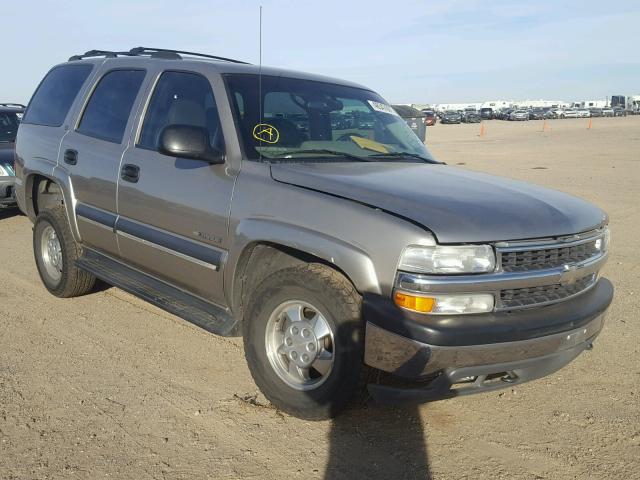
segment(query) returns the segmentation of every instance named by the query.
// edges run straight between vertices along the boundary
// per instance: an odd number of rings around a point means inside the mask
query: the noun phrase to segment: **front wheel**
[[[49,292],[58,297],[62,298],[79,296],[89,292],[93,287],[95,280],[94,276],[77,268],[75,262],[81,254],[81,250],[72,235],[64,206],[59,206],[52,209],[43,211],[38,214],[33,231],[33,247],[37,268],[42,281]]]
[[[305,264],[276,272],[263,281],[252,294],[243,325],[245,355],[253,378],[266,397],[278,408],[297,417],[317,420],[333,417],[346,407],[349,402],[363,392],[366,369],[363,363],[364,341],[364,328],[360,313],[361,298],[352,285],[343,275],[323,265]]]

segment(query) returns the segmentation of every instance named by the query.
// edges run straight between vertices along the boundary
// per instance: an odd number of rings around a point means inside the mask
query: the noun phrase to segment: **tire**
[[[363,363],[364,349],[364,324],[361,318],[361,298],[353,286],[344,276],[328,267],[318,264],[304,264],[279,271],[266,278],[255,290],[248,302],[247,314],[243,323],[243,336],[246,360],[254,380],[262,392],[273,405],[290,415],[310,420],[320,420],[334,417],[355,399],[363,400],[368,369]],[[290,357],[299,353],[276,353],[270,338],[279,338],[281,328],[290,333],[296,325],[311,325],[314,319],[317,326],[322,317],[330,329],[332,337],[328,340],[319,338],[314,349],[318,356],[328,355],[325,349],[330,342],[332,365],[328,373],[322,374],[311,367],[308,372],[310,379],[294,379],[288,374],[286,364],[291,369],[292,361]],[[303,321],[290,321],[289,313],[278,314],[282,308],[297,309],[302,303],[311,307],[301,309]],[[306,348],[316,340],[317,328],[311,327],[312,341],[304,347],[296,346],[290,348]],[[284,333],[281,348],[286,348],[287,337]],[[273,327],[282,321],[281,327]],[[301,385],[306,381],[312,385]],[[300,329],[300,336],[306,332]]]
[[[74,297],[83,295],[91,291],[95,282],[95,277],[87,272],[80,270],[75,266],[75,262],[81,255],[81,248],[75,241],[71,232],[65,208],[64,206],[58,206],[54,208],[42,211],[37,216],[33,231],[33,246],[35,259],[40,278],[49,292],[57,297],[64,298]],[[46,247],[52,241],[51,248]]]

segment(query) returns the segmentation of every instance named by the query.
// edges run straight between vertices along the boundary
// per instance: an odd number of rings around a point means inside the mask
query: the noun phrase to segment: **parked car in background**
[[[541,120],[545,118],[545,111],[542,109],[533,109],[529,111],[529,120]]]
[[[426,126],[432,126],[436,124],[437,122],[437,115],[435,111],[429,109],[425,109],[421,111],[425,116],[425,122]]]
[[[497,117],[498,119],[503,120],[509,120],[510,114],[516,110],[512,108],[501,109]]]
[[[560,113],[559,118],[563,119],[568,118],[578,118],[578,114],[577,110],[573,109],[565,109]]]
[[[511,113],[508,119],[512,121],[528,121],[529,119],[529,112],[525,110],[516,110],[512,112]]]
[[[402,105],[392,105],[393,108],[398,114],[407,124],[416,135],[423,143],[426,139],[426,115],[420,111],[410,106]]]
[[[600,117],[604,116],[603,113],[603,109],[598,107],[593,107],[589,109],[590,115],[592,117]]]
[[[602,116],[607,117],[612,117],[614,116],[614,112],[613,108],[609,107],[604,107],[602,110]]]
[[[578,118],[589,118],[591,115],[589,109],[579,108],[575,110]]]
[[[615,106],[617,107],[613,107],[614,115],[614,116],[619,117],[623,116],[627,116],[627,111],[624,107],[620,106]]]
[[[487,120],[495,118],[493,108],[489,107],[485,107],[480,109],[480,115],[481,119]]]
[[[19,125],[25,108],[24,105],[12,103],[0,103],[0,206],[15,205],[15,172],[14,168],[15,146],[15,142]]]
[[[462,116],[461,121],[464,123],[480,123],[481,119],[481,115],[474,111],[465,111],[463,115]]]
[[[547,119],[557,119],[559,114],[559,110],[554,108],[551,108],[546,111],[544,116],[546,120]]]
[[[462,117],[460,113],[456,111],[445,111],[442,115],[440,120],[441,124],[460,124],[462,120]]]

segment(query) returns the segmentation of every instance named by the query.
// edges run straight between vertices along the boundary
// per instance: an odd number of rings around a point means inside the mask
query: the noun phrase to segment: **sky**
[[[259,5],[263,6],[262,64],[327,75],[354,81],[372,88],[392,103],[448,103],[520,99],[582,100],[603,99],[607,96],[640,94],[640,1],[636,0],[536,0],[395,0],[340,1],[214,0],[54,0],[3,1],[0,17],[2,36],[2,67],[0,77],[0,100],[26,103],[49,67],[90,49],[127,50],[135,46],[161,47],[210,53],[259,63]]]

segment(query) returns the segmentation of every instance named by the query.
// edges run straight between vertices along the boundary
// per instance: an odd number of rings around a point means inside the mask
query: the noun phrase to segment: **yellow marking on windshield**
[[[370,150],[381,153],[390,153],[386,146],[381,143],[365,138],[353,135],[349,137],[353,141],[361,148]]]
[[[267,124],[261,124],[256,125],[253,130],[253,137],[260,141],[273,144],[277,143],[279,139],[279,132],[274,126]]]

